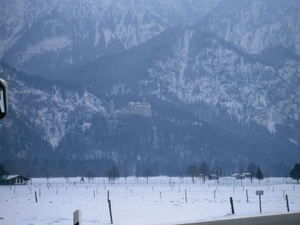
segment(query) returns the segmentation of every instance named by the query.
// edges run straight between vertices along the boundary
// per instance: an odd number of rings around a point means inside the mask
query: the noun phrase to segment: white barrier
[[[80,210],[76,210],[73,214],[73,225],[82,225],[82,214]]]

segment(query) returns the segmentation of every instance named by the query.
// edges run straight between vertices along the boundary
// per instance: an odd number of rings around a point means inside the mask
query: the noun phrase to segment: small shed
[[[5,175],[2,177],[1,184],[4,185],[23,185],[27,184],[27,183],[30,179],[20,175]]]

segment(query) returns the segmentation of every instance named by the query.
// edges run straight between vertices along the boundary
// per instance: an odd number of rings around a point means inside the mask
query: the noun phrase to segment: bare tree
[[[180,183],[183,183],[184,176],[183,173],[180,172],[178,175],[180,179]]]
[[[95,175],[94,173],[89,170],[86,174],[87,177],[90,184],[90,181],[94,179]]]
[[[127,166],[124,170],[123,177],[124,175],[125,183],[127,183],[128,173]]]
[[[147,185],[148,184],[148,180],[151,175],[152,177],[152,173],[151,170],[148,169],[144,171],[146,172],[143,173],[143,177],[145,177],[147,181]]]
[[[199,167],[199,171],[200,175],[202,177],[204,184],[205,182],[205,177],[209,175],[210,173],[210,169],[206,162],[203,161]]]
[[[255,178],[256,173],[258,168],[256,164],[251,162],[252,163],[249,163],[247,167],[247,171],[249,174],[251,180],[251,184],[254,176]]]
[[[187,172],[186,172],[188,176],[190,176],[192,179],[193,184],[194,182],[194,180],[197,175],[198,177],[198,167],[196,165],[192,164],[193,165],[189,165],[187,169]]]
[[[114,184],[115,180],[120,177],[120,173],[117,167],[115,165],[109,170],[108,170],[106,174],[108,178],[110,183],[113,184]]]

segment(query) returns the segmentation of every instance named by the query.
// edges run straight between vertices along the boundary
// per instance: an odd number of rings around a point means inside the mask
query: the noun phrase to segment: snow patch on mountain
[[[186,30],[183,37],[178,43],[179,46],[175,46],[174,53],[175,51],[175,58],[179,59],[178,60],[178,61],[174,63],[178,64],[179,70],[179,76],[178,81],[180,86],[184,86],[184,77],[185,71],[188,65],[189,53],[189,46],[190,40],[193,36],[193,31],[187,30]]]
[[[300,10],[296,8],[292,8],[283,1],[263,1],[259,0],[247,1],[241,1],[230,0],[226,1],[223,1],[213,12],[203,26],[206,31],[212,31],[217,33],[219,37],[223,37],[226,41],[231,42],[245,51],[252,54],[260,54],[264,49],[270,45],[282,45],[288,49],[300,55]]]
[[[0,0],[0,27],[5,28],[1,32],[4,36],[0,35],[0,59],[4,52],[16,43],[18,39],[22,37],[22,36],[27,30],[35,22],[39,19],[50,13],[55,5],[60,0],[47,0],[47,2],[38,0],[24,0],[12,1]]]
[[[96,30],[95,32],[95,36],[93,46],[96,47],[98,45],[99,41],[99,40],[101,37],[101,35],[99,29],[99,23],[97,20],[95,28]]]
[[[286,124],[287,114],[292,120],[298,118],[300,114],[300,88],[296,84],[300,82],[299,73],[300,69],[298,61],[288,60],[279,71],[270,66],[265,65],[259,62],[251,62],[231,48],[227,47],[216,39],[212,38],[203,37],[199,39],[199,34],[187,28],[177,39],[177,41],[173,46],[173,53],[155,60],[152,67],[148,68],[148,72],[150,76],[151,80],[159,80],[156,87],[152,84],[152,94],[156,95],[161,99],[172,99],[171,101],[180,101],[186,103],[206,102],[208,104],[216,106],[218,104],[225,108],[230,114],[234,115],[240,120],[248,122],[254,121],[267,127],[270,132],[275,133],[277,125]],[[203,46],[199,48],[197,43],[202,43]]]
[[[291,138],[289,138],[290,142],[296,145],[298,145],[298,143],[295,139]]]
[[[65,90],[54,84],[51,89],[47,89],[32,87],[25,82],[18,80],[18,76],[14,74],[5,72],[6,70],[2,68],[1,73],[1,77],[5,77],[9,85],[9,106],[20,118],[24,117],[28,118],[31,123],[29,126],[40,131],[42,137],[50,143],[54,147],[58,146],[61,139],[65,136],[67,132],[71,131],[75,121],[80,120],[84,121],[91,117],[97,113],[106,114],[106,109],[103,105],[102,101],[95,96],[85,90],[80,90],[76,92]]]
[[[168,28],[180,24],[191,24],[195,22],[207,13],[218,4],[221,0],[210,1],[208,0],[193,0],[188,2],[183,2],[179,0],[129,1],[118,0],[114,1],[102,0],[68,0],[64,1],[56,0],[42,1],[38,0],[18,1],[10,1],[0,0],[0,4],[5,6],[0,11],[0,27],[4,34],[0,36],[0,57],[3,57],[10,64],[29,73],[38,74],[45,76],[53,76],[53,74],[60,74],[61,71],[65,71],[63,67],[78,66],[83,65],[96,58],[112,52],[117,52],[126,49],[130,49],[150,39],[159,34]],[[38,64],[46,63],[50,66],[46,69],[31,66],[35,63]],[[53,59],[53,53],[63,59],[58,62]],[[35,37],[38,32],[38,38],[27,38],[31,36]],[[68,62],[61,65],[56,65],[60,62]],[[18,44],[19,51],[13,47]],[[80,50],[82,54],[78,54]]]
[[[103,29],[104,38],[105,40],[105,44],[106,48],[107,48],[110,42],[113,35],[113,33],[108,29]]]
[[[33,46],[28,46],[26,50],[27,51],[21,52],[18,54],[22,54],[21,61],[21,63],[31,58],[33,55],[38,54],[41,52],[43,52],[48,51],[48,52],[52,51],[56,51],[60,50],[64,48],[70,47],[72,43],[69,37],[65,36],[60,37],[48,38],[47,38]]]

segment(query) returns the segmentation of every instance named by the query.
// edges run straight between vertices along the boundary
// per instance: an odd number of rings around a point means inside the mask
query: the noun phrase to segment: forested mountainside
[[[223,168],[227,173],[241,167],[250,162],[255,162],[270,167],[283,163],[289,164],[298,157],[297,146],[289,141],[280,138],[279,133],[273,134],[264,127],[254,122],[248,123],[240,122],[219,105],[214,107],[203,102],[197,105],[201,110],[203,117],[191,113],[187,110],[171,104],[163,104],[155,99],[148,99],[151,104],[152,116],[148,117],[123,111],[115,103],[115,111],[111,112],[111,105],[105,100],[96,97],[79,86],[72,83],[57,81],[51,81],[24,74],[2,63],[1,68],[1,75],[10,83],[10,112],[5,119],[1,121],[1,159],[7,163],[12,162],[11,170],[16,170],[21,166],[25,167],[24,172],[41,176],[52,175],[84,175],[89,170],[99,175],[103,175],[113,164],[117,165],[129,174],[141,174],[146,170],[151,170],[153,174],[167,174],[172,175],[185,174],[186,167],[192,163],[199,164],[205,160],[212,168]],[[80,166],[73,166],[79,162]],[[216,121],[214,124],[207,121]]]
[[[285,176],[288,170],[300,157],[300,95],[300,10],[292,4],[287,4],[283,1],[258,0],[248,1],[184,1],[130,1],[125,5],[120,1],[79,1],[74,4],[68,1],[55,0],[47,2],[33,1],[5,1],[1,22],[1,54],[0,77],[7,81],[9,88],[9,114],[0,123],[1,156],[0,163],[4,162],[14,171],[26,167],[25,172],[40,176],[65,174],[74,175],[91,171],[102,176],[114,164],[129,174],[141,174],[147,170],[152,170],[154,174],[185,174],[187,166],[193,164],[200,165],[204,160],[212,169],[217,168],[229,173],[243,171],[250,162],[260,165],[268,174]],[[19,9],[11,12],[12,7]]]

